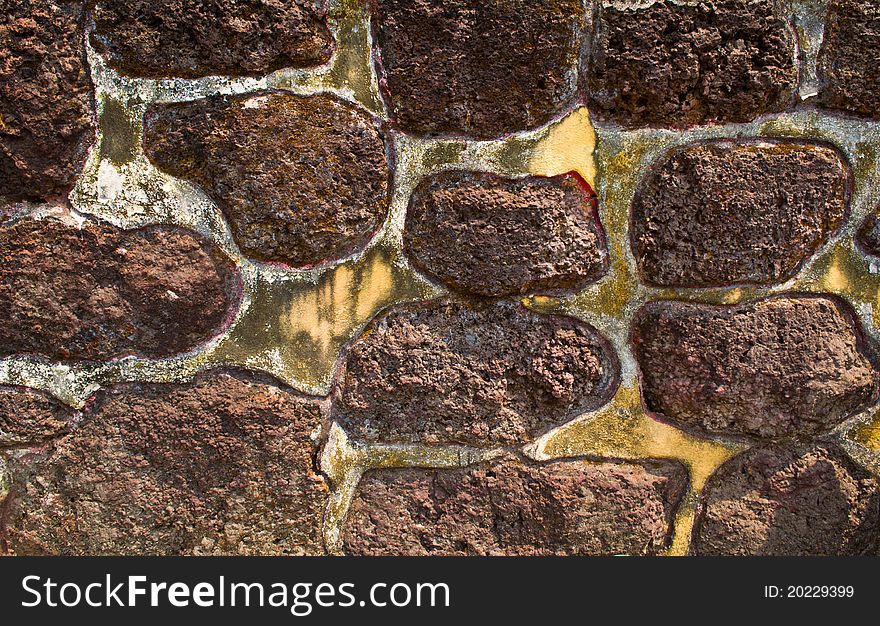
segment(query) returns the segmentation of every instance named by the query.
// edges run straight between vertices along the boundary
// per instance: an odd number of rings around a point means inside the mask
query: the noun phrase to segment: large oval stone
[[[363,441],[491,446],[525,443],[610,399],[619,380],[619,362],[608,341],[589,325],[571,317],[534,313],[516,302],[477,302],[470,304],[439,299],[430,303],[398,306],[370,324],[362,336],[350,347],[336,387],[333,415],[351,437]]]
[[[280,92],[265,92],[243,96],[215,96],[190,102],[152,105],[146,114],[144,149],[149,159],[161,170],[199,185],[223,212],[230,224],[236,242],[244,254],[258,260],[306,267],[348,255],[365,245],[387,216],[390,175],[384,137],[375,119],[359,108],[329,94],[302,96]]]
[[[869,407],[878,396],[878,376],[851,308],[839,300],[825,297],[783,296],[732,306],[720,306],[674,302],[651,302],[638,311],[633,322],[632,340],[641,375],[643,396],[648,409],[676,425],[706,434],[724,434],[771,438],[786,437],[810,437],[829,430],[847,418]]]

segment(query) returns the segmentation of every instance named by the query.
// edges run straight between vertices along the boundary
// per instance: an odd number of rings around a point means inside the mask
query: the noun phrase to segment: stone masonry
[[[820,25],[799,3],[771,0],[165,0],[0,0],[0,555],[880,555],[880,268],[880,11],[873,0],[830,0]]]

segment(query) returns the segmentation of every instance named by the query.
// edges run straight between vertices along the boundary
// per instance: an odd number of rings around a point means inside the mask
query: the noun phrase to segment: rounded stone
[[[26,218],[0,225],[0,309],[5,312],[0,324],[0,357],[20,353],[34,353],[55,360],[102,360],[131,354],[147,357],[164,357],[190,350],[217,334],[235,312],[241,297],[240,279],[233,263],[221,250],[188,230],[169,226],[152,226],[135,230],[122,230],[101,222],[87,221],[80,226],[59,217]]]
[[[834,147],[819,144],[783,141],[762,142],[718,140],[677,147],[659,159],[640,183],[632,204],[630,242],[642,280],[650,285],[668,287],[720,287],[740,284],[769,285],[790,279],[807,258],[813,255],[838,229],[848,211],[853,173],[844,156]]]
[[[173,77],[195,78],[211,75],[260,75],[286,67],[306,67],[320,65],[328,61],[334,51],[334,42],[327,23],[326,1],[320,0],[249,0],[245,2],[217,0],[95,0],[92,12],[95,23],[92,44],[98,51],[106,53],[109,65],[124,74],[150,78]]]
[[[384,135],[376,120],[356,106],[329,94],[303,96],[280,92],[261,92],[242,96],[215,96],[190,102],[151,105],[146,114],[144,148],[149,160],[160,170],[199,185],[223,212],[230,224],[235,241],[243,253],[253,259],[303,267],[346,256],[365,245],[387,217],[391,176]]]
[[[415,267],[451,289],[478,296],[507,296],[538,292],[547,293],[575,291],[598,279],[608,269],[608,253],[598,216],[596,195],[584,180],[573,174],[550,178],[539,177],[511,178],[477,172],[449,171],[426,178],[419,184],[410,199],[403,238],[404,250]]]
[[[36,445],[67,432],[74,414],[72,410],[48,394],[40,391],[23,387],[0,386],[0,448],[10,446]]]
[[[646,408],[671,424],[703,434],[777,438],[789,437],[808,438],[827,431],[849,417],[871,406],[878,397],[878,375],[853,310],[842,301],[832,297],[791,295],[765,299],[737,305],[720,306],[666,301],[648,303],[637,312],[632,326],[632,340],[639,369]]]
[[[336,384],[333,416],[353,440],[372,442],[476,445],[485,447],[525,443],[589,410],[607,403],[619,381],[619,361],[609,342],[588,324],[567,316],[538,314],[517,303],[500,301],[467,303],[451,300],[397,306],[372,322],[349,349]]]
[[[602,0],[594,25],[589,62],[584,66],[590,110],[598,119],[612,121],[625,127],[687,127],[711,123],[748,122],[763,114],[784,110],[793,103],[798,81],[795,34],[778,0]]]
[[[880,213],[875,213],[865,218],[856,234],[855,240],[862,250],[871,255],[876,257],[880,257]]]
[[[687,485],[687,472],[680,463],[667,461],[626,464],[572,460],[536,464],[509,457],[474,466],[454,469],[396,469],[368,471],[360,481],[343,530],[343,550],[350,555],[455,556],[476,555],[657,555],[670,545],[673,517]]]
[[[852,461],[837,444],[817,443],[754,448],[738,455],[720,467],[708,480],[699,501],[693,536],[692,550],[695,555],[827,556],[875,555],[880,535],[880,487],[877,479]]]
[[[880,7],[875,0],[830,0],[825,23],[823,42],[818,58],[818,71],[820,82],[819,102],[822,106],[880,120],[880,71],[876,59],[880,53]]]
[[[83,166],[87,152],[95,138],[94,94],[85,55],[82,25],[84,18],[83,2],[59,0],[0,0],[0,196],[13,201],[51,199],[70,191]]]
[[[239,373],[211,373],[182,384],[123,384],[98,393],[87,405],[81,426],[43,451],[35,451],[9,458],[7,470],[12,478],[0,535],[5,551],[19,555],[254,555],[323,554],[321,527],[328,488],[313,466],[316,445],[311,434],[323,424],[318,403],[268,380]]]
[[[392,119],[405,132],[418,135],[462,135],[484,139],[541,126],[574,104],[577,94],[577,67],[582,43],[582,32],[587,14],[583,0],[395,0],[372,1],[376,65],[382,89]]]

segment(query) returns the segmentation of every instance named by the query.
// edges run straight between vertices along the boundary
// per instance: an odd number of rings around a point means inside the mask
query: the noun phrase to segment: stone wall
[[[130,0],[0,0],[0,439],[0,551],[9,554],[525,554],[530,555],[877,554],[880,549],[880,79],[880,10],[874,0]]]

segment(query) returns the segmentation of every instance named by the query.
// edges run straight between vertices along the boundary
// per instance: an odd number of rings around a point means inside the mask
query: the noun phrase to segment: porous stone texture
[[[710,123],[747,122],[764,113],[783,110],[792,103],[798,80],[794,32],[777,0],[659,0],[648,2],[637,0],[602,0],[595,22],[589,62],[585,65],[587,90],[591,111],[600,119],[613,121],[625,127],[686,127]]]
[[[199,185],[224,213],[230,224],[236,242],[244,254],[258,260],[304,267],[349,254],[366,243],[387,216],[390,174],[383,134],[372,117],[360,109],[330,94],[302,96],[278,92],[260,92],[242,96],[215,96],[190,102],[152,105],[146,113],[144,149],[149,159],[161,170]]]
[[[880,485],[875,477],[849,459],[844,451],[835,444],[818,443],[754,448],[739,455],[720,467],[708,481],[701,495],[694,531],[692,551],[697,555],[842,556],[871,555],[875,553],[880,535]]]
[[[587,17],[583,0],[446,0],[440,3],[429,0],[375,0],[372,4],[377,70],[391,117],[402,130],[419,135],[463,135],[485,139],[541,126],[574,103],[577,89],[577,69],[583,30]]]
[[[22,387],[0,386],[0,447],[37,444],[66,432],[73,417],[73,410],[43,392]]]
[[[82,23],[84,17],[83,2],[43,0],[0,0],[0,198],[36,200],[50,198],[69,191],[82,168],[86,153],[95,137],[94,104],[91,81],[85,59]]]
[[[672,532],[672,519],[688,481],[684,466],[671,461],[639,464],[594,463],[577,460],[534,465],[508,458],[472,467],[440,470],[381,470],[367,472],[361,480],[347,518],[343,536],[343,549],[347,554],[427,556],[432,555],[656,555],[668,546]]]
[[[582,413],[605,403],[617,387],[620,363],[607,341],[593,327],[568,316],[535,314],[518,303],[437,300],[424,304],[405,305],[394,308],[370,324],[362,336],[350,348],[336,388],[333,416],[353,439],[367,441],[486,446],[524,443]]]
[[[862,223],[855,237],[856,242],[864,251],[873,256],[880,257],[880,213],[876,213],[867,217]]]
[[[6,551],[20,555],[63,554],[67,555],[320,554],[323,550],[320,528],[327,495],[326,485],[312,468],[316,445],[310,434],[322,425],[318,404],[270,381],[236,374],[214,372],[188,384],[123,384],[101,392],[88,404],[82,425],[45,452],[10,458],[8,470],[12,478],[1,537]]]
[[[232,2],[220,0],[95,0],[93,14],[96,28],[91,38],[93,46],[106,54],[110,66],[128,75],[147,77],[181,77],[192,78],[218,74],[231,75],[260,75],[285,67],[308,67],[322,64],[329,60],[335,46],[327,22],[326,0],[252,0]]]
[[[642,280],[655,286],[680,287],[715,287],[743,284],[769,285],[790,278],[805,259],[811,256],[841,224],[848,207],[852,180],[851,169],[840,151],[830,146],[789,142],[711,141],[677,148],[662,157],[651,169],[639,187],[632,204],[630,236],[632,248]]]
[[[597,198],[588,184],[574,174],[553,178],[529,177],[516,179],[474,172],[450,171],[429,177],[418,186],[410,199],[403,239],[405,252],[417,268],[452,289],[479,296],[505,296],[528,293],[578,290],[600,277],[608,269],[608,252],[596,210]]]
[[[35,353],[55,360],[74,359],[98,360],[130,354],[151,357],[162,357],[187,351],[216,334],[235,309],[240,298],[240,281],[232,261],[218,248],[188,230],[167,226],[152,226],[128,232],[97,221],[87,221],[80,228],[69,220],[52,217],[41,219],[26,218],[0,225],[0,308],[4,313],[0,323],[0,356],[22,353]]]
[[[632,340],[641,375],[643,396],[647,409],[680,427],[710,434],[728,434],[771,438],[812,436],[830,429],[853,414],[870,406],[878,396],[878,375],[869,357],[851,308],[835,298],[790,295],[731,306],[720,306],[674,302],[650,302],[638,311],[633,322]]]
[[[818,57],[818,70],[821,83],[819,102],[825,107],[880,119],[880,68],[876,61],[880,53],[880,7],[875,0],[830,0],[825,25],[823,44]]]

